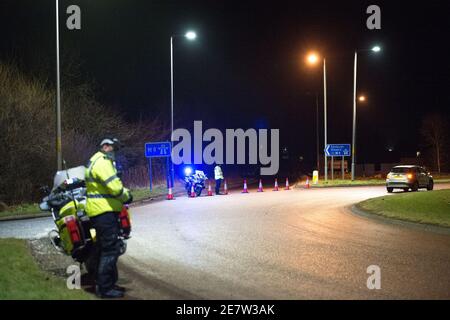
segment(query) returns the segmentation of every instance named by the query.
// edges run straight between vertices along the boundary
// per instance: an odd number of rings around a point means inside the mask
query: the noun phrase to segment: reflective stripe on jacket
[[[214,169],[215,180],[222,179],[224,179],[222,171],[220,166],[216,166]]]
[[[89,217],[93,217],[106,212],[120,212],[125,201],[129,200],[130,196],[128,189],[124,188],[121,180],[117,175],[117,171],[113,162],[107,155],[99,151],[91,157],[89,164],[86,170],[86,189],[87,196],[86,207],[86,211]]]

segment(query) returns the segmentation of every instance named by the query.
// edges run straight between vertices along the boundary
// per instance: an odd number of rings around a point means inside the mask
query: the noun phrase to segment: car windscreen
[[[396,167],[392,168],[391,172],[396,173],[407,173],[412,171],[412,168],[406,167]]]

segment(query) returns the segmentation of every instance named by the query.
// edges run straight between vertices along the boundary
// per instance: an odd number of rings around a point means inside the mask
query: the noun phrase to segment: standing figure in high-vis
[[[120,252],[119,229],[119,221],[118,216],[124,204],[132,202],[132,196],[129,190],[124,187],[120,178],[117,174],[117,170],[115,164],[115,153],[119,146],[119,140],[115,138],[105,138],[100,144],[100,150],[91,157],[86,170],[86,189],[87,196],[86,211],[96,231],[96,237],[99,245],[100,253],[98,269],[96,277],[96,291],[97,295],[103,298],[121,298],[124,294],[124,288],[120,287],[116,284],[118,279],[117,263]]]

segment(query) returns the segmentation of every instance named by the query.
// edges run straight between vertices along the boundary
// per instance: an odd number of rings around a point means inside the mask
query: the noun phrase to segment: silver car
[[[406,192],[410,189],[413,191],[417,191],[420,188],[425,188],[428,190],[433,190],[434,185],[433,178],[429,172],[423,167],[415,165],[400,165],[392,168],[387,176],[386,183],[387,192],[391,193],[395,188],[402,189]]]

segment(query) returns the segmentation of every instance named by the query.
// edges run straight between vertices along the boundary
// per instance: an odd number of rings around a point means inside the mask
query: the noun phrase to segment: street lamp
[[[371,49],[373,52],[377,52],[381,51],[381,48],[379,46],[375,46]]]
[[[173,149],[173,139],[174,123],[173,119],[174,95],[174,91],[173,70],[173,39],[176,38],[180,37],[182,35],[172,35],[170,38],[170,46],[171,68],[171,135],[170,139],[171,145],[171,149]],[[195,40],[197,36],[195,32],[193,31],[189,31],[184,34],[185,38],[191,41]],[[172,156],[171,159],[171,185],[173,188],[174,176],[174,169],[172,160]]]
[[[362,95],[358,97],[358,99],[361,103],[362,102],[366,101],[366,97],[363,95]]]
[[[370,49],[355,50],[354,57],[354,70],[353,105],[353,119],[352,142],[352,153],[351,176],[351,180],[354,181],[355,177],[355,170],[356,150],[356,112],[357,96],[356,98],[357,92],[356,94],[357,86],[357,60],[358,52],[369,51],[371,51],[377,53],[381,51],[381,49],[379,46],[375,46]],[[364,101],[365,97],[361,100],[359,101]]]
[[[317,63],[319,59],[318,55],[314,53],[310,53],[307,57],[307,59],[308,63],[313,64]]]
[[[196,33],[192,31],[188,31],[185,35],[186,38],[190,40],[195,40],[196,38]]]
[[[326,148],[327,142],[327,99],[326,78],[326,60],[327,59],[323,58],[323,72],[324,94],[324,145]],[[307,55],[306,60],[308,64],[312,65],[316,65],[320,60],[319,55],[313,52]],[[328,179],[328,170],[327,157],[325,153],[324,158],[325,158],[324,169],[324,173],[325,181],[329,180]]]

